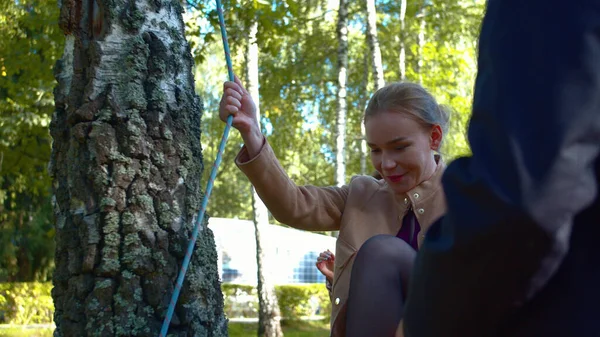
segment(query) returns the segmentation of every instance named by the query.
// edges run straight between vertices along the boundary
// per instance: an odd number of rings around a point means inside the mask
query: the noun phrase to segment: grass
[[[297,322],[283,322],[282,327],[285,337],[328,337],[329,333],[328,324],[320,322],[299,321]],[[0,328],[0,337],[52,337],[53,333],[53,329],[49,328],[23,328],[14,326],[6,328]],[[257,323],[235,323],[231,322],[229,325],[229,337],[252,337],[257,335]]]
[[[301,321],[297,322],[283,322],[282,327],[285,337],[328,337],[329,333],[328,324],[318,322]],[[229,337],[242,337],[257,336],[257,323],[229,323]]]
[[[0,336],[5,337],[52,337],[54,329],[52,328],[27,328],[15,326],[10,327],[4,327],[0,328]]]

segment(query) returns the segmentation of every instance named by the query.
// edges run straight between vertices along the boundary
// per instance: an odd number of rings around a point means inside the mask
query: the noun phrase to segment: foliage
[[[329,327],[328,323],[320,321],[312,322],[314,321],[282,321],[282,327],[285,337],[325,337],[329,336]],[[229,337],[244,337],[251,336],[256,334],[257,326],[255,323],[237,323],[229,322]]]
[[[52,67],[60,53],[62,41],[57,22],[58,8],[56,0],[45,1],[25,0],[21,1],[1,0],[0,5],[0,280],[11,280],[30,281],[36,279],[46,280],[52,267],[53,241],[54,233],[51,226],[50,181],[46,168],[50,153],[50,137],[47,129],[53,109],[52,89],[54,85]]]
[[[260,49],[260,99],[263,130],[285,170],[297,184],[334,185],[335,68],[336,54],[335,20],[337,13],[336,3],[331,1],[308,1],[300,3],[288,1],[274,0],[255,3],[232,0],[224,3],[235,73],[243,74],[244,33],[247,19],[256,14],[260,27],[258,41]],[[465,126],[469,116],[475,70],[476,39],[484,6],[483,1],[459,1],[441,0],[429,1],[424,11],[422,2],[410,2],[406,15],[406,30],[400,32],[399,1],[377,0],[378,26],[386,81],[391,82],[399,78],[398,58],[401,38],[407,47],[407,80],[417,82],[422,78],[422,84],[432,92],[441,103],[452,107],[451,125],[442,152],[448,160],[470,153],[465,136]],[[205,0],[197,3],[201,11],[191,12],[187,21],[188,36],[194,46],[194,53],[197,57],[197,79],[204,79],[197,86],[205,100],[206,109],[203,127],[205,159],[214,160],[223,125],[217,115],[221,84],[226,78],[226,69],[214,11]],[[366,25],[361,2],[351,2],[349,10],[349,40],[347,156],[347,179],[360,172],[360,158],[365,156],[360,147],[362,115],[366,103],[373,91],[372,78],[364,29]],[[236,132],[232,132],[209,208],[211,216],[251,218],[250,189],[247,181],[235,167],[233,159],[242,143]],[[417,47],[417,38],[420,29],[421,15],[424,15],[426,44],[422,50]],[[423,66],[417,67],[421,59]]]
[[[47,128],[53,110],[52,91],[55,83],[52,68],[62,49],[63,38],[57,26],[58,11],[57,0],[0,0],[0,280],[20,281],[47,280],[53,267],[54,236],[49,180],[46,167],[50,152],[50,139]],[[256,17],[259,23],[261,124],[284,169],[297,184],[334,185],[334,147],[336,64],[336,30],[337,2],[328,0],[291,1],[287,0],[224,0],[225,18],[235,73],[244,78],[243,60],[249,19]],[[475,68],[476,40],[484,8],[483,0],[433,0],[408,2],[405,30],[401,31],[399,16],[401,1],[377,0],[378,28],[386,81],[391,82],[399,79],[398,57],[401,40],[406,47],[407,81],[420,81],[443,103],[452,108],[451,127],[442,152],[448,160],[470,153],[465,134],[465,126],[469,118]],[[202,139],[203,155],[207,168],[215,160],[224,125],[217,116],[222,83],[227,77],[215,5],[213,0],[188,0],[185,16],[186,32],[196,63],[196,88],[203,100]],[[366,25],[362,1],[349,2],[349,39],[347,154],[347,179],[361,171],[360,159],[366,155],[360,148],[362,112],[373,91],[373,84],[364,29]],[[231,131],[208,209],[210,216],[252,219],[250,184],[233,163],[242,142],[237,132]],[[425,22],[426,43],[422,49],[416,44],[422,18]],[[202,187],[206,186],[210,170],[204,169]]]
[[[301,322],[283,322],[282,325],[283,330],[286,337],[325,337],[329,335],[328,323],[318,322],[303,321]],[[0,337],[51,337],[53,334],[53,329],[46,328],[36,329],[17,327],[6,328],[2,327],[0,330]],[[228,326],[229,337],[245,337],[255,335],[257,330],[257,326],[256,323],[230,322]]]
[[[320,22],[326,12],[319,1],[308,1],[302,6],[290,1],[254,2],[225,1],[226,20],[235,73],[243,79],[243,55],[246,47],[244,37],[249,17],[257,16],[259,24],[260,71],[261,109],[263,129],[289,175],[301,184],[308,183],[333,184],[333,170],[322,154],[316,157],[322,145],[329,142],[325,126],[319,125],[307,129],[306,123],[319,103],[314,101],[326,87],[332,85],[334,77],[332,73],[322,73],[320,63],[322,58],[332,56],[336,48],[323,48],[324,39],[328,45],[335,42],[328,31],[321,31]],[[203,118],[203,141],[204,157],[211,162],[216,156],[216,150],[224,127],[218,118],[218,104],[222,82],[227,79],[221,41],[214,38],[217,25],[213,10],[204,2],[198,2],[201,14],[193,12],[188,15],[187,23],[188,35],[197,63],[197,78],[205,80],[196,84],[205,104],[205,114]],[[252,219],[250,186],[232,162],[239,149],[241,140],[236,132],[232,132],[225,151],[223,163],[214,190],[215,199],[209,204],[209,213],[213,216]],[[301,55],[302,59],[291,62],[295,55]],[[204,183],[208,180],[209,170],[205,170]],[[298,74],[304,74],[307,78],[297,78]],[[201,51],[209,51],[208,56],[203,55]],[[295,144],[291,148],[281,144]],[[321,160],[306,160],[314,158]]]
[[[229,284],[225,283],[221,285],[224,298],[224,309],[227,317],[232,318],[236,317],[254,318],[258,317],[258,302],[257,291],[255,287],[246,285]]]
[[[283,285],[276,287],[276,292],[281,311],[283,317],[289,319],[296,319],[307,316],[313,316],[315,311],[329,319],[331,311],[331,303],[329,294],[324,284],[299,284],[297,285]]]
[[[225,62],[221,56],[222,47],[214,43],[210,45],[209,62],[198,64],[196,70],[196,88],[203,100],[204,110],[202,118],[202,133],[201,140],[206,168],[203,173],[202,187],[206,186],[212,168],[211,164],[214,162],[224,128],[224,124],[220,120],[218,116],[219,92],[222,83],[227,77],[227,72]],[[223,160],[213,187],[213,196],[208,205],[208,214],[215,217],[252,219],[251,196],[250,183],[242,176],[234,163],[234,159],[238,152],[241,141],[239,133],[232,130],[223,155]]]
[[[0,283],[0,323],[7,324],[19,324],[52,323],[54,308],[51,296],[52,284],[48,282],[31,282],[29,283]],[[289,320],[299,320],[304,317],[318,315],[324,316],[327,320],[330,314],[331,306],[329,295],[324,284],[295,284],[293,285],[279,285],[275,286],[276,293],[283,318]],[[221,284],[222,291],[225,301],[225,312],[229,318],[237,318],[241,317],[252,318],[257,317],[258,303],[256,290],[255,286],[232,284]]]
[[[33,328],[26,326],[13,326],[9,327],[0,327],[0,337],[53,337],[54,328]]]
[[[54,305],[50,294],[52,287],[52,283],[46,283],[33,282],[29,283],[0,283],[0,323],[7,324],[23,324],[21,325],[44,323],[51,323],[53,319]]]
[[[324,284],[295,284],[293,285],[276,285],[275,290],[281,312],[283,318],[289,320],[298,320],[302,318],[317,315],[324,316],[327,320],[330,316],[331,306],[329,294]],[[229,317],[257,317],[258,304],[256,292],[256,288],[252,286],[231,284],[222,284],[222,289],[225,300],[225,311]]]

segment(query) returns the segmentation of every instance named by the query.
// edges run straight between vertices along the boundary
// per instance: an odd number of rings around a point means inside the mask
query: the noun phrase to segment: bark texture
[[[401,0],[400,11],[400,33],[398,36],[400,40],[399,63],[400,80],[404,81],[406,78],[406,51],[405,40],[407,35],[406,32],[406,27],[405,18],[406,14],[407,0]]]
[[[373,69],[373,76],[375,84],[375,91],[385,86],[383,66],[377,31],[377,16],[375,0],[366,0],[367,28],[367,40],[371,55],[371,61]]]
[[[55,303],[55,336],[157,336],[170,299],[202,198],[200,179],[203,168],[200,141],[201,102],[194,91],[193,61],[185,36],[180,1],[150,0],[62,0],[60,25],[66,36],[66,45],[63,57],[56,65],[55,113],[51,125],[51,134],[54,140],[50,166],[53,182],[56,223],[56,268],[52,295]],[[217,256],[212,232],[206,227],[206,219],[202,219],[202,226],[169,332],[173,336],[227,336],[227,323],[223,311],[223,299],[218,278]]]
[[[336,32],[338,41],[338,48],[337,53],[338,59],[337,63],[338,69],[337,113],[336,130],[336,184],[339,186],[345,185],[346,163],[345,153],[346,135],[347,97],[347,90],[346,86],[347,82],[348,58],[348,3],[346,0],[339,0],[339,8]]]

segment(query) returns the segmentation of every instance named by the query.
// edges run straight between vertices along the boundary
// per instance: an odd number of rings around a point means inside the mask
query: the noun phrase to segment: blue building
[[[335,253],[335,238],[329,236],[273,225],[260,226],[262,247],[265,259],[264,264],[264,272],[274,284],[324,283],[325,279],[315,266],[317,258],[320,252],[328,249]],[[256,285],[257,281],[255,233],[252,221],[220,218],[209,218],[209,228],[214,232],[219,260],[219,273],[223,283],[230,283]]]

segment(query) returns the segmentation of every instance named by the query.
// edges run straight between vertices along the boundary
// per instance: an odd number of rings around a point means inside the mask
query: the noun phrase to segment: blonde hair
[[[406,113],[413,117],[425,127],[431,127],[435,125],[439,125],[443,132],[444,137],[448,131],[449,117],[449,108],[438,104],[435,98],[424,88],[418,84],[407,82],[397,82],[391,83],[376,91],[370,100],[365,111],[364,122],[370,117],[378,114],[382,112],[391,112]]]

